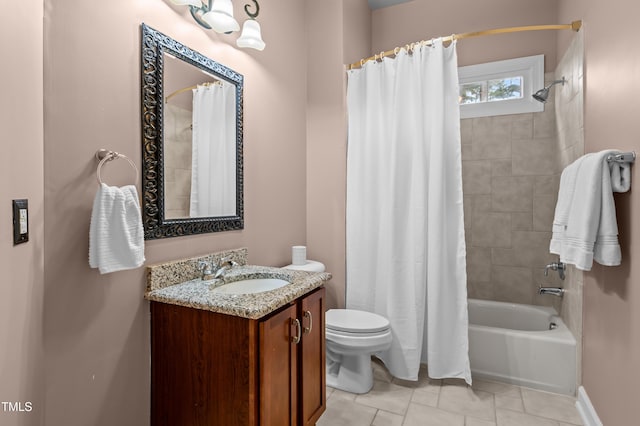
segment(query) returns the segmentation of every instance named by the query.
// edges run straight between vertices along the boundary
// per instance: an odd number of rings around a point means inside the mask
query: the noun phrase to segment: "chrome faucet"
[[[544,275],[548,277],[548,273],[549,269],[553,270],[554,271],[558,271],[560,279],[564,281],[565,277],[566,264],[560,261],[557,262],[551,263],[546,265],[544,269]]]
[[[239,264],[228,257],[222,258],[219,265],[214,266],[213,279],[219,279],[224,281],[224,277],[226,272]]]
[[[201,280],[219,280],[222,282],[224,282],[225,273],[233,267],[239,264],[228,257],[224,257],[221,261],[220,265],[216,265],[215,263],[204,261],[199,261],[198,266],[201,273]]]
[[[557,287],[545,287],[539,286],[538,294],[543,295],[547,294],[559,297],[563,296],[565,292],[565,289]]]

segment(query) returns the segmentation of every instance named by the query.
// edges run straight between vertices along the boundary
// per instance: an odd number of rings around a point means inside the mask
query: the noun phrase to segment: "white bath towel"
[[[113,187],[101,183],[94,200],[90,226],[89,265],[93,268],[98,268],[101,274],[140,267],[144,262],[144,238],[140,207],[135,186]]]
[[[549,251],[559,255],[562,262],[573,264],[579,269],[587,271],[591,269],[593,261],[609,266],[619,265],[621,261],[621,253],[618,241],[618,232],[613,194],[614,189],[620,192],[629,186],[629,173],[624,171],[624,167],[608,164],[607,157],[620,151],[608,150],[585,155],[566,167],[562,174],[553,225],[553,233]],[[614,173],[615,182],[611,181]]]

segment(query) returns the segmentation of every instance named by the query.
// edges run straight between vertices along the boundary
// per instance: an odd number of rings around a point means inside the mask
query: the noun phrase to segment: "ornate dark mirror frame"
[[[235,71],[208,58],[143,23],[142,28],[141,58],[142,114],[142,157],[143,161],[142,184],[142,214],[145,239],[155,239],[188,235],[244,229],[243,206],[243,76]],[[165,219],[165,204],[163,132],[163,61],[165,52],[181,60],[229,82],[235,86],[236,100],[236,214],[232,216],[217,217]]]

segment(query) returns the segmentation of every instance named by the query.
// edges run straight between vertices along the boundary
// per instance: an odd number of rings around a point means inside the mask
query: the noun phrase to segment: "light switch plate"
[[[13,208],[13,225],[14,245],[24,243],[28,241],[28,199],[18,199],[16,200],[12,200]]]

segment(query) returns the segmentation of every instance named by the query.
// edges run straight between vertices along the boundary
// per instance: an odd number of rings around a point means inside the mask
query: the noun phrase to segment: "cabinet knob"
[[[292,324],[295,324],[296,328],[296,335],[291,337],[291,341],[297,344],[300,342],[302,333],[301,330],[301,325],[300,321],[296,318],[291,320]]]
[[[308,327],[304,327],[303,330],[304,334],[310,334],[312,330],[313,325],[313,321],[311,312],[307,310],[304,313],[304,317],[308,319],[309,326]]]

